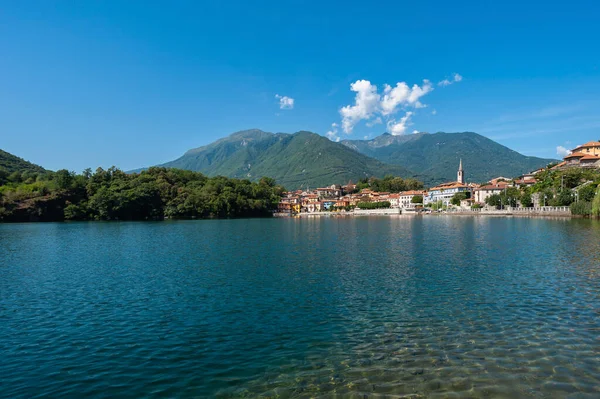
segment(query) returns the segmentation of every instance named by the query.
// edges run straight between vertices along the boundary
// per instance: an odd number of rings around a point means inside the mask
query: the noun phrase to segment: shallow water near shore
[[[479,217],[383,217],[229,220],[129,223],[0,224],[0,397],[214,397],[349,398],[444,397],[485,398],[546,397],[600,398],[600,223],[594,220]]]

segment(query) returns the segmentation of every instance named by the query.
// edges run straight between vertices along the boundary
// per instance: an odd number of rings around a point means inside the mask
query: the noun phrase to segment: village
[[[540,209],[548,206],[547,196],[541,193],[532,193],[526,200],[518,199],[503,204],[501,194],[510,189],[517,189],[520,194],[537,183],[536,175],[547,170],[562,170],[570,168],[600,169],[600,142],[592,141],[575,148],[559,163],[548,168],[543,168],[512,178],[499,176],[483,184],[466,182],[462,159],[459,162],[456,181],[444,183],[422,190],[411,190],[395,193],[374,191],[368,188],[357,189],[357,184],[349,182],[345,185],[333,185],[321,188],[284,192],[278,207],[277,216],[287,216],[336,212],[341,213],[418,213],[436,211],[463,211],[486,209],[523,208]],[[573,190],[573,196],[577,197],[577,190]],[[500,202],[494,201],[499,198]]]

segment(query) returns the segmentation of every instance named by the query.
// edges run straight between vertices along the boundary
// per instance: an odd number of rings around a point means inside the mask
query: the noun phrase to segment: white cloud
[[[411,125],[410,120],[414,112],[408,111],[398,122],[394,119],[389,120],[387,124],[388,131],[393,135],[401,135],[405,134],[408,126]]]
[[[394,88],[387,84],[384,85],[384,95],[381,101],[381,113],[384,115],[388,115],[395,112],[397,107],[401,104],[406,102],[411,92],[410,88],[408,86],[405,82],[398,82]]]
[[[326,134],[326,135],[331,141],[338,142],[340,141],[340,137],[338,135],[338,126],[340,126],[336,123],[332,123],[331,126],[331,130],[329,130]]]
[[[557,146],[556,149],[557,155],[564,158],[565,157],[570,154],[571,154],[571,151],[566,148],[562,146]]]
[[[431,112],[431,115],[436,115],[437,114],[437,110],[433,109]]]
[[[377,92],[377,87],[366,80],[359,80],[351,84],[351,90],[357,93],[355,97],[355,104],[346,106],[340,109],[340,113],[342,117],[342,128],[345,133],[351,133],[356,123],[362,120],[370,119],[378,109],[379,106],[380,96]]]
[[[280,110],[281,109],[293,109],[294,107],[294,99],[290,97],[286,96],[282,96],[278,94],[274,95],[279,101]]]
[[[351,90],[357,93],[353,105],[348,105],[341,108],[339,112],[342,118],[341,126],[343,131],[348,134],[352,133],[354,126],[362,120],[368,121],[366,126],[371,127],[377,124],[383,123],[383,116],[386,120],[388,126],[394,126],[397,124],[392,116],[401,109],[412,108],[416,109],[427,107],[421,101],[422,97],[434,90],[431,81],[424,79],[422,85],[415,84],[411,87],[405,82],[399,82],[393,87],[387,84],[384,85],[383,94],[378,93],[377,86],[366,80],[359,80],[351,84]],[[399,126],[395,131],[399,131]]]
[[[414,104],[416,108],[424,108],[426,105],[421,104],[419,100],[422,97],[433,90],[433,86],[429,80],[425,79],[423,82],[423,86],[413,85],[412,89],[408,98],[407,101],[410,104]]]
[[[423,108],[426,106],[420,102],[420,98],[433,90],[433,86],[429,80],[424,80],[422,86],[415,84],[413,85],[412,89],[404,82],[398,82],[394,88],[388,85],[384,85],[384,94],[381,103],[381,112],[383,116],[395,113],[398,109],[399,106],[404,106],[411,105],[417,108]]]
[[[413,134],[417,134],[420,132],[417,130],[413,130],[412,134],[413,132]]]
[[[442,86],[443,87],[462,81],[463,77],[459,74],[458,73],[454,73],[452,76],[451,80],[447,78],[439,82],[438,81],[438,86]]]

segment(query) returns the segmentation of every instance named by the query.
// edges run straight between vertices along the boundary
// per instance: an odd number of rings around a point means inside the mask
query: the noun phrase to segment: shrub
[[[571,214],[575,215],[588,216],[592,214],[592,203],[588,201],[580,201],[578,202],[572,203],[570,206]]]
[[[357,208],[364,209],[375,209],[390,208],[391,204],[389,201],[383,201],[381,202],[360,202],[357,204]]]

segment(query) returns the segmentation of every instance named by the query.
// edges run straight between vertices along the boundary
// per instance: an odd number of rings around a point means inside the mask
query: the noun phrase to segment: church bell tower
[[[462,159],[460,159],[459,168],[457,174],[457,181],[462,184],[464,184],[465,183],[464,178],[464,173],[462,163]]]

